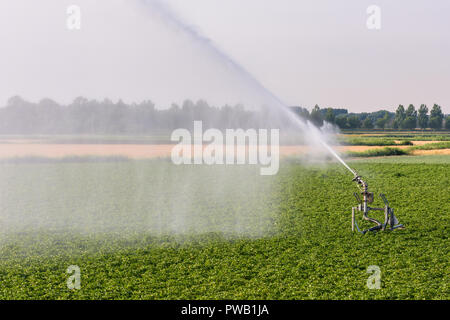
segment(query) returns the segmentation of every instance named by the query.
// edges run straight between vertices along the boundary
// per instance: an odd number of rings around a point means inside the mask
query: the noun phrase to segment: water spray
[[[352,231],[354,231],[356,225],[357,230],[363,234],[367,233],[369,231],[377,231],[381,230],[384,231],[389,225],[389,230],[400,229],[405,228],[401,223],[400,225],[394,214],[394,209],[389,206],[389,203],[383,193],[380,193],[380,197],[383,201],[385,205],[384,208],[379,208],[367,206],[374,201],[374,193],[368,191],[368,185],[354,170],[348,169],[354,173],[354,177],[352,181],[356,182],[360,190],[360,194],[362,195],[362,201],[359,195],[355,191],[354,195],[359,204],[357,207],[352,207]],[[356,224],[355,215],[356,211],[361,211],[363,214],[363,219],[367,221],[371,222],[376,225],[366,230],[360,230],[357,223]],[[384,222],[382,223],[375,219],[368,216],[369,211],[384,211]]]
[[[367,183],[362,180],[355,170],[351,169],[343,159],[325,142],[319,129],[312,127],[306,122],[299,118],[290,110],[286,106],[277,96],[270,91],[257,79],[242,66],[234,60],[218,47],[209,39],[200,34],[196,29],[189,25],[177,16],[166,3],[159,0],[140,0],[145,4],[150,6],[153,10],[159,14],[162,19],[173,27],[185,33],[194,41],[201,44],[214,56],[234,70],[248,81],[246,82],[260,92],[276,105],[280,107],[278,110],[282,112],[302,130],[309,133],[313,143],[321,145],[328,151],[343,165],[354,175],[353,181],[357,182],[363,197],[362,201],[357,193],[353,193],[360,205],[352,208],[352,230],[354,230],[355,224],[359,232],[364,234],[368,231],[372,231],[385,230],[389,224],[391,230],[404,227],[399,223],[394,215],[394,210],[390,206],[384,194],[379,194],[385,204],[385,208],[379,208],[369,207],[367,203],[372,203],[374,199],[373,193],[369,192]],[[355,211],[363,211],[363,219],[375,223],[374,227],[361,231],[355,221]],[[370,210],[380,211],[384,211],[384,224],[368,216]]]

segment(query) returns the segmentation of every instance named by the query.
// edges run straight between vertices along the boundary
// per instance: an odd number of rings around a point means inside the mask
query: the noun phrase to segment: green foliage
[[[290,107],[291,111],[295,113],[296,115],[305,120],[309,120],[310,118],[310,114],[307,108],[300,107],[294,106],[296,107]]]
[[[361,127],[361,122],[360,118],[356,115],[352,115],[348,117],[347,121],[349,129],[356,129]]]
[[[372,146],[385,146],[406,145],[412,145],[412,142],[409,140],[404,140],[406,139],[401,140],[390,138],[386,138],[382,137],[346,137],[338,139],[339,145],[349,145]]]
[[[383,129],[388,126],[391,118],[391,113],[385,110],[382,110],[370,113],[362,113],[342,114],[343,113],[337,114],[336,110],[342,110],[340,109],[332,109],[335,116],[335,124],[341,129],[352,129],[352,130],[360,128],[361,126],[366,129],[373,129],[375,125],[379,128]],[[364,119],[362,123],[360,120]]]
[[[365,134],[364,139],[376,139],[380,140],[394,138],[399,140],[403,139],[421,141],[449,141],[450,139],[450,135],[446,134],[436,134],[432,133],[428,134],[418,133],[410,133],[406,134],[401,132],[396,133],[394,132],[392,133],[385,134],[379,135],[366,135]]]
[[[403,120],[402,124],[402,128],[407,129],[415,129],[417,124],[417,112],[412,104],[411,104],[406,111],[404,120]]]
[[[424,104],[422,104],[419,109],[418,114],[418,123],[420,128],[422,129],[426,129],[428,126],[428,120],[429,122],[428,113],[428,109],[426,105]]]
[[[310,114],[310,119],[315,126],[320,127],[323,125],[323,117],[319,106],[316,104],[314,108],[312,110]]]
[[[417,117],[417,110],[416,112],[415,108],[413,104],[410,104],[407,109],[405,115],[407,117]]]
[[[450,149],[450,141],[446,141],[444,142],[432,143],[428,143],[423,145],[411,147],[410,149],[413,150],[429,150],[446,149]]]
[[[384,129],[386,127],[388,119],[385,117],[381,118],[380,118],[376,120],[376,126],[381,129]]]
[[[388,147],[384,148],[370,149],[365,151],[357,152],[353,151],[349,151],[345,154],[352,157],[367,157],[390,156],[409,155],[414,150],[429,150],[446,149],[450,149],[450,141],[444,141],[442,142],[432,143],[428,143],[423,145],[413,146],[406,148],[401,149]],[[373,141],[366,137],[367,140],[358,141],[358,139],[348,140],[357,145],[383,145],[383,140],[373,139]],[[396,145],[412,145],[411,141],[405,140],[404,142]],[[390,145],[388,140],[384,140],[385,145]],[[345,142],[341,143],[345,145]]]
[[[336,117],[335,120],[336,125],[341,129],[345,129],[348,128],[347,116],[345,115],[340,115]]]
[[[348,156],[355,157],[370,157],[387,156],[391,156],[406,155],[410,154],[409,150],[405,149],[386,147],[384,148],[370,149],[365,151],[357,152],[353,151],[349,151],[345,154]]]
[[[43,229],[38,232],[2,233],[0,240],[0,298],[5,299],[389,299],[449,299],[448,281],[449,273],[448,245],[449,217],[448,187],[450,172],[449,158],[436,164],[397,162],[396,157],[390,157],[389,162],[377,163],[377,159],[355,162],[350,165],[367,179],[374,194],[385,193],[399,220],[407,226],[405,230],[362,235],[350,231],[351,206],[355,205],[352,194],[356,189],[349,173],[341,165],[303,167],[294,160],[282,162],[279,174],[271,178],[273,186],[256,197],[247,197],[243,203],[256,220],[269,216],[271,228],[261,236],[229,238],[220,233],[208,233],[180,236],[160,235],[152,231],[125,229],[110,233],[59,232],[55,229]],[[87,204],[100,206],[84,217],[95,222],[98,214],[115,219],[119,211],[123,211],[130,225],[142,223],[135,214],[138,210],[144,219],[151,211],[147,208],[152,202],[152,184],[161,189],[168,183],[152,178],[152,173],[162,165],[159,161],[151,162],[109,164],[5,165],[0,168],[0,182],[9,184],[0,204],[3,211],[19,206],[30,211],[51,211],[66,217],[90,208]],[[81,270],[81,290],[69,290],[66,286],[68,265],[78,265]],[[381,270],[382,289],[370,291],[366,286],[369,265],[378,265]],[[217,205],[205,206],[198,205],[197,210],[205,219],[218,218],[227,226],[230,222],[219,214],[221,210]],[[195,168],[195,186],[214,177],[207,167]],[[252,177],[245,175],[234,184],[239,189],[231,195],[223,195],[232,207],[241,190],[239,186]],[[146,171],[141,180],[135,175],[139,168]],[[255,228],[243,221],[240,228]],[[398,157],[411,162],[417,157]],[[374,206],[383,206],[377,196]],[[56,182],[66,179],[64,188]],[[177,172],[165,179],[176,179]],[[211,188],[207,186],[203,192],[212,193]],[[138,180],[146,183],[136,188]],[[140,193],[139,198],[132,198],[136,193]],[[102,214],[102,208],[110,208]]]
[[[366,129],[373,129],[374,127],[374,125],[372,121],[369,117],[366,117],[364,121],[363,122],[362,127]]]
[[[262,110],[247,109],[242,105],[214,107],[209,105],[206,101],[201,99],[196,102],[186,99],[181,106],[177,104],[155,108],[155,104],[148,100],[137,103],[127,104],[121,100],[114,102],[108,99],[100,101],[79,97],[67,105],[61,105],[50,99],[43,99],[37,103],[30,102],[16,96],[9,99],[7,105],[0,109],[0,134],[37,134],[46,135],[50,134],[117,135],[167,135],[177,128],[191,128],[193,120],[200,120],[204,122],[205,127],[224,129],[225,128],[257,128],[265,124],[270,125],[270,117]],[[301,118],[309,120],[317,126],[322,126],[324,121],[335,124],[342,129],[350,129],[354,130],[362,127],[371,131],[375,126],[380,129],[393,127],[395,129],[414,129],[418,123],[423,130],[429,124],[426,105],[421,105],[418,116],[413,104],[406,110],[401,104],[395,113],[384,110],[348,114],[348,110],[343,108],[322,108],[315,104],[310,114],[307,108],[295,106],[288,108],[294,113]],[[432,110],[430,122],[434,129],[441,129],[443,116],[439,106],[435,105]]]
[[[399,106],[396,111],[394,121],[394,128],[403,128],[403,121],[404,121],[406,117],[406,113],[403,105],[399,105]]]
[[[326,111],[324,120],[332,124],[336,123],[335,122],[335,118],[336,118],[332,108],[327,108],[327,111]]]
[[[429,123],[430,127],[436,130],[438,130],[442,128],[443,120],[444,116],[443,114],[440,106],[436,104],[435,103],[430,113],[430,118]]]

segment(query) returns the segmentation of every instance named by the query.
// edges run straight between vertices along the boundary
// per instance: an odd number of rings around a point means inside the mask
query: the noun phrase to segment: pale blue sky
[[[377,1],[355,0],[165,0],[183,19],[220,47],[264,84],[267,88],[288,104],[311,107],[316,103],[323,107],[345,107],[352,111],[370,111],[386,108],[392,110],[399,104],[440,104],[446,113],[450,113],[450,0],[393,0]],[[65,103],[80,95],[100,99],[107,97],[129,101],[152,100],[162,107],[174,102],[180,103],[183,98],[197,99],[203,97],[215,104],[246,102],[248,97],[238,75],[230,74],[219,61],[209,58],[201,46],[191,45],[191,39],[161,23],[139,0],[5,0],[0,3],[0,104],[4,104],[9,96],[16,94],[35,101],[47,96]],[[66,7],[71,4],[78,4],[82,10],[81,31],[69,31],[66,27]],[[366,9],[371,3],[381,7],[381,30],[368,30]]]

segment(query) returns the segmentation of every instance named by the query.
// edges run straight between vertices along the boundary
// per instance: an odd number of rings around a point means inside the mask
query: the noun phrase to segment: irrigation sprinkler
[[[400,229],[405,228],[401,223],[400,225],[394,214],[394,209],[390,207],[388,202],[384,194],[380,193],[380,197],[383,201],[385,205],[384,208],[371,207],[367,205],[374,202],[374,193],[368,191],[368,185],[353,169],[354,177],[352,181],[356,182],[360,190],[360,194],[362,195],[362,201],[359,195],[355,191],[354,195],[359,204],[357,207],[352,207],[352,231],[354,231],[356,225],[357,230],[363,234],[367,233],[369,231],[378,231],[380,230],[385,231],[387,226],[389,230]],[[366,230],[360,230],[357,223],[356,224],[355,215],[356,211],[363,212],[363,219],[367,221],[371,222],[376,225]],[[377,220],[368,216],[369,211],[384,211],[384,224]]]

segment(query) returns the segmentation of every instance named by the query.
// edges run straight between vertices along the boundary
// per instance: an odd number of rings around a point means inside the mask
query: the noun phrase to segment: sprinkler
[[[352,230],[353,232],[356,224],[357,230],[363,234],[367,233],[369,231],[378,231],[380,230],[384,231],[389,225],[389,230],[400,229],[405,228],[401,223],[400,225],[394,214],[394,209],[390,207],[388,202],[384,194],[382,192],[379,196],[383,201],[386,207],[382,208],[371,207],[367,205],[374,201],[374,194],[368,191],[368,184],[356,173],[353,169],[354,177],[352,181],[356,182],[360,190],[360,194],[362,195],[362,202],[359,195],[355,191],[354,195],[359,204],[357,207],[352,207]],[[355,211],[359,211],[363,212],[363,219],[367,221],[371,222],[376,225],[366,230],[360,230],[355,220]],[[384,224],[377,220],[368,216],[369,211],[373,211],[384,211]]]

